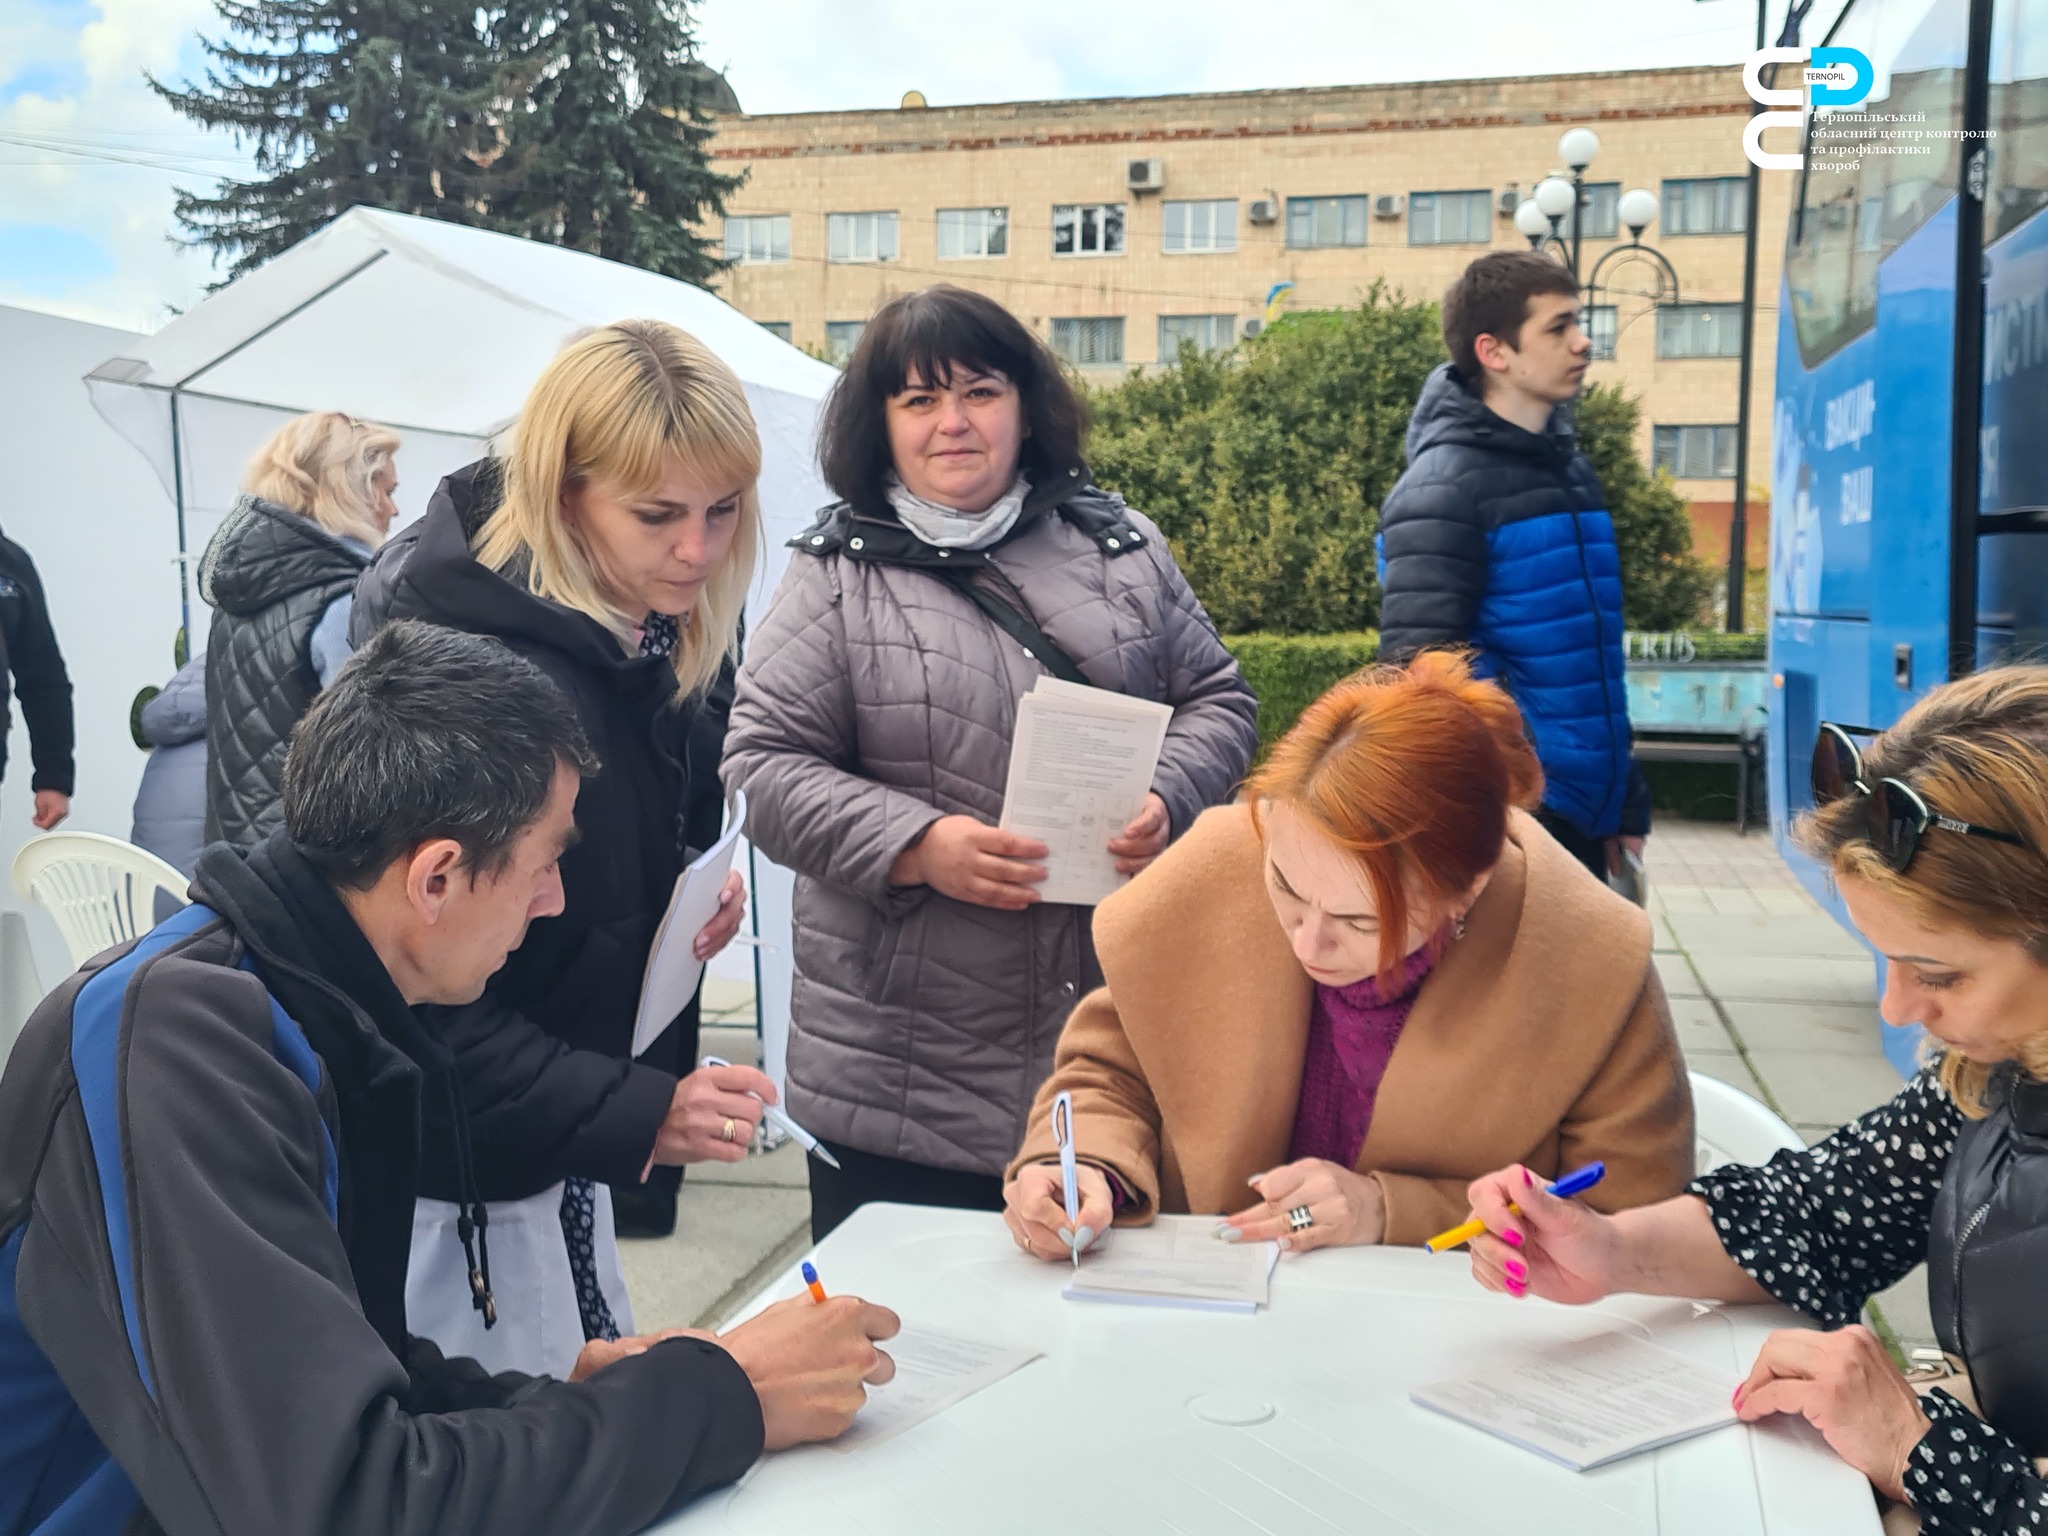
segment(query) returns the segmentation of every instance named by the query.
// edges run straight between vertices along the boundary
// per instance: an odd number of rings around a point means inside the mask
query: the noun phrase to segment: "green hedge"
[[[1261,754],[1290,727],[1307,706],[1336,683],[1378,659],[1378,633],[1367,631],[1320,635],[1283,635],[1256,633],[1224,637],[1224,643],[1237,660],[1259,702],[1258,723]]]

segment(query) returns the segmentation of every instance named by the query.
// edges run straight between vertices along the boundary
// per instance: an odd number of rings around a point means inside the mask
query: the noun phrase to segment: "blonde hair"
[[[1887,866],[1865,834],[1866,797],[1853,794],[1803,817],[1794,830],[1800,845],[1840,877],[1851,876],[1898,902],[1928,927],[1962,927],[1986,937],[2018,941],[2035,962],[2048,968],[2048,666],[2022,665],[1986,670],[1933,690],[1863,752],[1864,783],[1893,777],[1907,783],[1940,815],[2015,833],[2026,847],[1937,830],[1925,836],[1903,875]],[[1950,1050],[1939,1058],[1940,1080],[1964,1115],[1980,1119],[1987,1111],[1985,1092],[1992,1068]],[[2024,1041],[2015,1055],[2019,1068],[2032,1078],[2048,1080],[2048,1031]]]
[[[684,620],[671,660],[679,685],[686,695],[713,682],[725,657],[737,657],[739,622],[762,534],[757,483],[762,460],[759,437],[739,380],[725,363],[692,335],[658,320],[627,320],[595,329],[574,340],[547,365],[526,398],[505,457],[505,497],[476,536],[474,550],[479,562],[525,583],[531,592],[594,618],[627,645],[646,615],[619,611],[581,534],[561,513],[563,489],[598,476],[632,495],[656,486],[671,455],[695,481],[742,484],[734,542]]]
[[[388,536],[376,516],[375,474],[391,463],[402,442],[397,433],[331,410],[300,415],[277,430],[250,460],[243,474],[242,491],[305,517],[335,537],[356,539],[374,549]]]

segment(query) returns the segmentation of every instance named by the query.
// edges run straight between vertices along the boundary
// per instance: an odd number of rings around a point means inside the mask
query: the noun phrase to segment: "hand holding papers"
[[[1624,1334],[1612,1333],[1550,1349],[1528,1363],[1416,1388],[1412,1400],[1581,1472],[1736,1422],[1731,1381],[1669,1350]]]
[[[637,1057],[648,1049],[694,995],[703,975],[704,962],[696,958],[694,947],[697,935],[716,914],[746,816],[746,794],[738,792],[724,834],[679,876],[646,962],[632,1043],[632,1054]]]
[[[1087,1270],[1078,1273],[1061,1294],[1070,1299],[1248,1313],[1269,1302],[1271,1275],[1280,1255],[1277,1242],[1226,1244],[1213,1237],[1213,1221],[1203,1217],[1161,1216],[1149,1227],[1114,1228],[1095,1251]]]
[[[1092,906],[1125,883],[1106,844],[1139,813],[1149,792],[1172,711],[1170,706],[1043,676],[1019,704],[1000,828],[1041,840],[1048,847],[1048,877],[1039,890],[1041,901]]]

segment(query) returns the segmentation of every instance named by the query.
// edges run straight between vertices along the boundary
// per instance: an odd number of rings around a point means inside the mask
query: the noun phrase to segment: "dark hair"
[[[825,405],[820,427],[819,460],[825,480],[837,496],[863,511],[878,511],[885,505],[884,484],[893,465],[886,424],[886,400],[904,389],[913,374],[927,384],[950,387],[954,368],[1004,375],[1018,389],[1026,431],[1019,468],[1037,486],[1080,467],[1088,420],[1085,406],[1048,348],[1009,311],[989,297],[947,283],[889,299],[869,322]]]
[[[599,769],[569,697],[537,667],[498,641],[408,619],[387,624],[356,652],[295,726],[283,772],[282,801],[286,829],[294,845],[338,888],[360,890],[373,886],[391,864],[432,838],[458,841],[471,879],[496,875],[546,803],[558,762],[589,776]]]
[[[1469,383],[1477,383],[1484,371],[1476,356],[1475,343],[1480,335],[1492,335],[1511,348],[1519,348],[1520,332],[1529,315],[1529,301],[1540,294],[1556,294],[1576,298],[1579,292],[1570,272],[1555,260],[1534,251],[1498,251],[1475,259],[1445,293],[1441,308],[1444,339],[1455,369]]]

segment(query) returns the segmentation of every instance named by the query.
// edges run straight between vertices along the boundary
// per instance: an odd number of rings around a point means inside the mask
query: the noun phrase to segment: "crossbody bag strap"
[[[1094,686],[1077,665],[1028,615],[992,591],[977,579],[973,570],[930,573],[959,590],[999,627],[1019,644],[1027,656],[1040,662],[1054,676],[1063,681],[1084,686]]]

